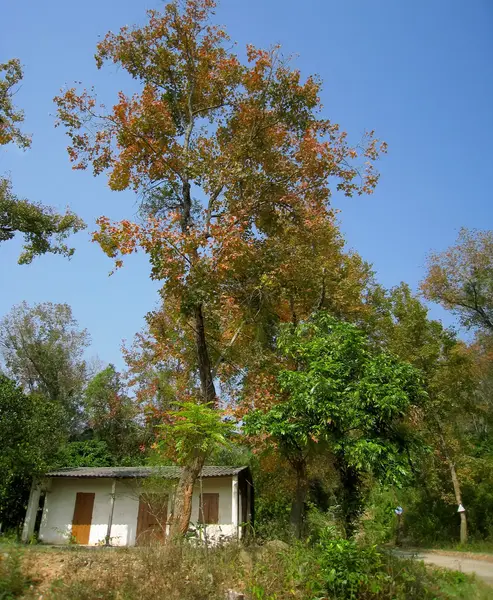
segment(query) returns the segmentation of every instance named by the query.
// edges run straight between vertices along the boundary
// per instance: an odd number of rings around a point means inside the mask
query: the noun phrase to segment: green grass
[[[457,543],[444,543],[436,545],[430,548],[430,549],[455,551],[476,553],[483,554],[493,554],[493,541],[472,541],[465,545]]]
[[[461,572],[454,571],[433,569],[431,572],[436,579],[439,586],[440,592],[446,597],[459,600],[491,600],[493,596],[493,589],[480,581],[476,577],[465,574]]]

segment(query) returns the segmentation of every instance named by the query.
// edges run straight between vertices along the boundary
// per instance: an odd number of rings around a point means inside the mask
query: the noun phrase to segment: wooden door
[[[136,545],[147,545],[163,543],[166,536],[168,496],[146,494],[139,497],[139,509],[137,522],[136,541]]]
[[[90,530],[92,519],[95,495],[94,493],[77,493],[76,498],[72,524],[72,535],[79,544],[88,544],[89,542]]]
[[[219,512],[219,493],[205,493],[200,496],[199,513],[199,523],[204,524],[218,524],[219,520],[218,518]]]

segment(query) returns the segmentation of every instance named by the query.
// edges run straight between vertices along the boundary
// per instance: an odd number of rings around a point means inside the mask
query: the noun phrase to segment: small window
[[[200,496],[199,513],[199,523],[206,524],[217,524],[219,520],[218,518],[219,498],[219,493],[205,493]]]

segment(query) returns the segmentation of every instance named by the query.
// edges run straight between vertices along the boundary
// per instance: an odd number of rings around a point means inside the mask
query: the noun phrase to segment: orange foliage
[[[110,110],[99,104],[93,92],[69,90],[57,98],[59,123],[64,124],[71,141],[68,151],[75,168],[92,167],[95,174],[107,172],[113,190],[133,189],[147,197],[156,189],[163,191],[161,210],[149,213],[140,224],[125,220],[115,224],[101,216],[94,238],[120,268],[124,257],[141,249],[149,256],[153,278],[162,282],[163,308],[149,317],[149,332],[138,340],[137,348],[127,354],[132,375],[143,380],[149,365],[167,365],[179,398],[197,395],[197,360],[220,382],[225,400],[234,400],[243,389],[243,407],[268,405],[275,397],[275,360],[272,355],[274,326],[280,321],[296,321],[307,317],[315,308],[326,308],[339,315],[353,317],[362,310],[361,294],[370,273],[358,255],[346,254],[330,203],[332,180],[345,195],[372,193],[379,178],[373,164],[386,147],[369,132],[361,144],[351,146],[337,124],[320,117],[320,82],[313,77],[305,79],[282,58],[278,47],[266,51],[248,45],[246,65],[229,49],[226,31],[208,22],[216,3],[211,0],[186,0],[182,9],[173,1],[163,12],[149,11],[147,25],[108,34],[98,46],[96,61],[100,69],[106,60],[121,66],[141,85],[141,92],[130,97],[120,91],[117,102]],[[200,321],[197,310],[203,315],[209,364],[195,349]],[[156,394],[158,383],[153,375],[140,390],[148,399]]]

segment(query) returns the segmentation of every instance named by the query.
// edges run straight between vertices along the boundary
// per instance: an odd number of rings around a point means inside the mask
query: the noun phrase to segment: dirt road
[[[475,573],[478,578],[493,586],[493,561],[491,559],[472,558],[471,555],[463,556],[458,553],[450,553],[419,551],[399,551],[399,555],[407,558],[413,557],[419,560],[423,560],[426,564],[430,564],[470,574]]]

